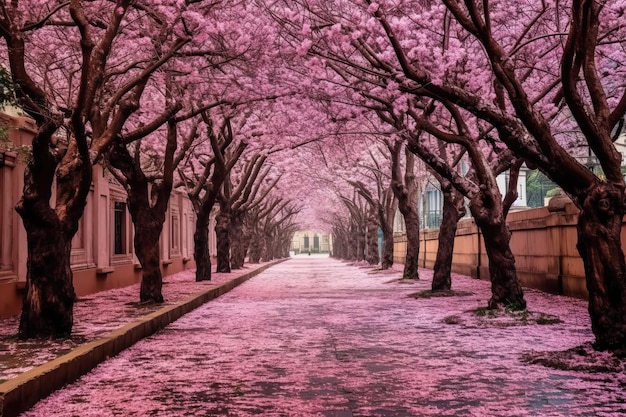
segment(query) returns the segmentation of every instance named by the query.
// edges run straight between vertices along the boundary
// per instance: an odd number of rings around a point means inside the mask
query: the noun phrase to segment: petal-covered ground
[[[297,257],[273,267],[225,295],[183,317],[165,329],[102,364],[84,377],[42,401],[22,416],[309,416],[334,417],[365,416],[626,416],[626,374],[619,367],[613,372],[597,372],[556,370],[522,360],[530,352],[560,352],[593,341],[584,301],[526,291],[529,312],[522,315],[492,314],[481,309],[489,297],[489,283],[455,275],[452,283],[459,296],[418,298],[411,295],[429,289],[431,272],[422,269],[420,282],[399,281],[400,271],[378,272],[326,258]]]
[[[68,352],[84,343],[94,340],[147,314],[182,300],[191,295],[203,292],[267,264],[247,265],[243,269],[234,270],[230,273],[213,273],[210,281],[195,282],[195,270],[187,270],[164,277],[162,290],[165,300],[164,304],[139,304],[139,284],[105,291],[79,298],[74,307],[74,323],[72,337],[68,339],[52,340],[19,341],[17,337],[19,317],[13,317],[0,320],[0,383]]]

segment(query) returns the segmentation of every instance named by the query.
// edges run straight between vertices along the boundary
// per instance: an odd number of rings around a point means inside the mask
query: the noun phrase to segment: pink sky
[[[622,372],[604,373],[556,370],[520,361],[523,353],[561,351],[593,341],[585,301],[549,295],[528,289],[526,295],[530,312],[525,323],[520,319],[479,317],[469,311],[485,305],[489,295],[489,283],[455,275],[452,288],[473,293],[463,297],[416,299],[408,295],[430,288],[431,271],[421,270],[422,280],[416,283],[399,282],[400,270],[382,273],[325,258],[304,256],[279,264],[225,295],[178,320],[163,331],[112,358],[81,379],[39,403],[23,416],[250,416],[613,416],[626,414],[624,363],[614,363]],[[559,317],[563,323],[540,325],[533,321],[542,313]],[[588,359],[597,364],[612,360],[608,355],[594,354]],[[453,315],[455,324],[444,324]]]

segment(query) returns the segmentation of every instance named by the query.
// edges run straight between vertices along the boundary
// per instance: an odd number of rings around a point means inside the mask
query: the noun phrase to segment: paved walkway
[[[327,258],[299,257],[275,266],[223,296],[191,312],[162,331],[105,362],[89,374],[42,401],[22,416],[298,416],[340,417],[359,416],[626,416],[626,375],[622,372],[601,373],[555,370],[522,362],[521,357],[530,351],[561,351],[592,340],[584,302],[527,291],[530,315],[515,318],[489,317],[489,313],[471,311],[487,303],[488,283],[455,275],[452,287],[468,295],[448,298],[416,299],[408,295],[430,288],[429,271],[422,271],[422,280],[414,284],[397,280],[400,272],[378,273]]]

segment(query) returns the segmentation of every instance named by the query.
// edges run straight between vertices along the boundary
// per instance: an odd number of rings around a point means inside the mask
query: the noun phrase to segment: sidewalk
[[[79,298],[74,307],[74,325],[72,337],[66,340],[21,341],[16,338],[19,316],[0,320],[0,417],[7,417],[16,415],[53,391],[85,374],[99,363],[164,327],[184,314],[219,296],[280,261],[245,266],[230,273],[213,273],[211,281],[195,282],[195,270],[188,270],[164,277],[163,287],[164,303],[159,305],[142,305],[138,303],[139,293],[139,284],[93,294]]]
[[[297,257],[267,270],[222,297],[191,312],[169,326],[105,362],[85,376],[35,405],[22,417],[119,416],[175,416],[364,417],[472,416],[483,417],[619,416],[626,415],[626,373],[622,362],[605,353],[594,353],[586,347],[593,338],[584,301],[526,290],[529,312],[514,314],[507,312],[492,313],[483,309],[489,296],[489,282],[453,275],[454,297],[415,297],[430,287],[431,271],[421,270],[420,282],[400,281],[401,271],[377,271],[331,259]],[[557,368],[543,366],[549,362]]]

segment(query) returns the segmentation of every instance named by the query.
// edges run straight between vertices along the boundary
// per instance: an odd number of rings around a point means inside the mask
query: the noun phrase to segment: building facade
[[[293,254],[308,253],[330,253],[332,246],[332,237],[330,234],[318,231],[307,230],[305,231],[299,231],[295,233],[292,239],[290,250]]]
[[[443,199],[443,194],[434,182],[429,182],[420,196],[418,200],[418,205],[420,213],[420,227],[426,229],[439,228],[442,219]],[[528,170],[525,166],[520,169],[517,186],[517,190],[518,196],[512,205],[511,210],[514,211],[527,208],[527,202],[526,181]],[[504,197],[509,186],[509,174],[508,171],[499,175],[496,180],[501,193]],[[394,232],[403,234],[404,230],[402,216],[397,212]],[[466,210],[466,217],[470,217],[469,210]]]
[[[108,289],[130,285],[141,281],[141,267],[134,253],[133,240],[135,231],[126,204],[126,192],[114,178],[100,165],[95,165],[92,186],[78,231],[72,243],[71,262],[76,293],[80,296]],[[0,317],[19,314],[26,281],[27,249],[26,233],[20,217],[14,208],[22,193],[25,163],[19,151],[29,147],[35,130],[32,120],[25,117],[13,117],[0,113],[0,125],[7,129],[0,147]],[[160,243],[162,270],[164,275],[175,273],[195,266],[193,259],[193,236],[195,228],[195,214],[191,203],[183,192],[174,191],[171,196]],[[216,255],[214,220],[210,226],[210,254]]]

